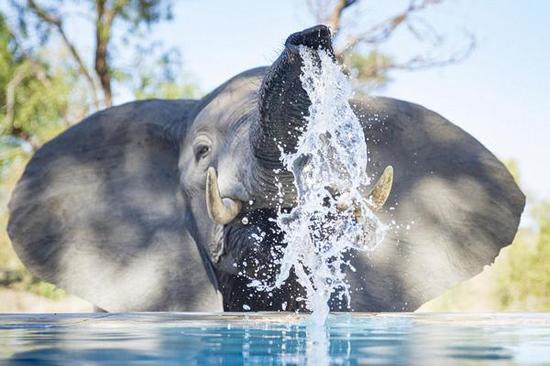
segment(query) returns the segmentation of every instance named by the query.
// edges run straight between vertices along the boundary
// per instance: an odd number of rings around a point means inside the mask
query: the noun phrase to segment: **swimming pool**
[[[172,313],[97,314],[10,314],[0,315],[0,363],[7,365],[204,365],[333,365],[513,365],[517,364],[550,365],[550,314],[530,313],[496,314],[415,314],[403,313],[369,314],[363,313],[331,314],[325,328],[318,328],[310,324],[308,316],[284,313],[206,314]]]

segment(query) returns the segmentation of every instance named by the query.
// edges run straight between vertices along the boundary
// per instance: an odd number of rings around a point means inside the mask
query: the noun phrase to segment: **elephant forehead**
[[[221,132],[224,132],[232,129],[242,122],[245,117],[249,115],[256,108],[256,99],[251,95],[246,96],[244,95],[240,98],[228,97],[224,96],[210,103],[208,107],[201,111],[197,117],[194,129],[197,132],[201,130],[213,128]]]
[[[240,122],[244,116],[249,115],[251,111],[255,110],[257,106],[257,94],[262,80],[257,77],[245,77],[236,79],[226,84],[197,115],[194,123],[193,130],[197,131],[212,127],[224,131],[230,128],[235,124]]]

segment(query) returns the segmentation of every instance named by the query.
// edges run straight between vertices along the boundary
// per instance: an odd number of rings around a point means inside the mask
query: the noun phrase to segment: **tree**
[[[2,107],[0,117],[0,180],[5,172],[5,168],[18,156],[22,154],[28,155],[43,143],[68,125],[67,119],[69,94],[69,89],[74,79],[70,75],[59,68],[54,68],[43,62],[38,58],[31,57],[20,45],[15,37],[6,24],[4,18],[0,13],[0,99]]]
[[[427,10],[444,2],[444,0],[410,0],[407,6],[402,10],[364,29],[354,30],[346,15],[360,4],[361,0],[306,0],[312,14],[318,22],[328,25],[331,29],[333,34],[336,56],[360,84],[360,89],[366,89],[383,85],[388,81],[388,73],[393,70],[416,70],[443,66],[459,62],[469,56],[475,47],[475,39],[470,34],[465,34],[466,41],[465,46],[453,51],[442,57],[432,57],[425,54],[418,54],[405,61],[397,61],[389,55],[378,50],[380,46],[391,41],[398,30],[403,29],[408,32],[418,41],[422,43],[427,43],[433,48],[441,47],[446,37],[420,15]]]
[[[45,62],[37,54],[34,58],[26,52],[6,23],[4,16],[0,12],[0,226],[6,228],[8,218],[7,205],[10,193],[23,168],[35,149],[68,126],[70,93],[75,81],[75,75],[65,72],[62,62],[55,68]],[[36,292],[52,295],[59,294],[52,287],[32,277],[24,268],[12,251],[6,231],[2,230],[0,234],[0,285],[9,285],[18,288],[29,288]]]
[[[535,233],[525,233],[517,237],[515,243],[510,247],[505,260],[505,264],[499,269],[496,295],[502,308],[506,310],[523,311],[548,311],[550,307],[550,254],[550,204],[542,201],[533,211],[532,216],[537,222],[537,229]]]
[[[151,26],[172,17],[171,0],[88,0],[83,2],[64,0],[11,0],[18,18],[17,29],[20,37],[36,43],[40,46],[50,45],[51,35],[55,35],[69,53],[75,69],[87,85],[90,98],[91,109],[96,110],[103,106],[110,107],[113,103],[115,81],[125,85],[135,92],[135,86],[141,83],[138,79],[150,77],[150,73],[143,75],[137,71],[141,68],[130,67],[125,70],[123,66],[117,63],[114,55],[116,46],[119,53],[130,54],[129,45],[136,44],[133,53],[137,56],[154,51],[150,56],[156,56],[159,63],[163,60],[175,61],[177,59],[166,55],[173,54],[173,50],[166,52],[159,52],[159,45],[151,41],[145,36]],[[77,21],[89,21],[93,30],[93,54],[87,55],[68,34],[66,24]],[[155,78],[156,85],[177,82],[174,78],[162,78],[168,74],[156,74],[161,78]],[[175,66],[164,64],[169,67]]]

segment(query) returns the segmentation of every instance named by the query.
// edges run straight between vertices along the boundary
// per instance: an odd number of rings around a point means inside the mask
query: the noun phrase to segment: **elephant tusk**
[[[390,194],[393,182],[393,168],[391,165],[386,167],[374,187],[371,191],[368,196],[368,200],[371,204],[374,211],[381,209],[387,200]]]
[[[384,204],[387,200],[391,191],[393,180],[393,166],[387,166],[368,196],[368,201],[374,211],[378,211]],[[340,211],[346,211],[349,207],[349,193],[343,193],[339,198],[336,204],[337,209]],[[356,206],[353,212],[354,216],[357,218],[361,217],[361,209]]]
[[[241,202],[227,198],[223,199],[219,191],[216,170],[212,167],[210,167],[207,172],[206,185],[206,204],[209,217],[217,224],[223,225],[227,224],[237,217],[240,212],[242,206]]]

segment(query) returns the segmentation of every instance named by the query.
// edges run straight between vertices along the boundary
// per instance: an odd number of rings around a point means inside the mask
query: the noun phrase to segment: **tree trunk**
[[[96,4],[97,8],[96,33],[95,70],[99,79],[104,96],[104,102],[107,107],[112,106],[112,100],[111,77],[108,64],[108,45],[110,37],[111,27],[112,23],[109,16],[106,11],[105,2],[106,1],[98,0]]]

